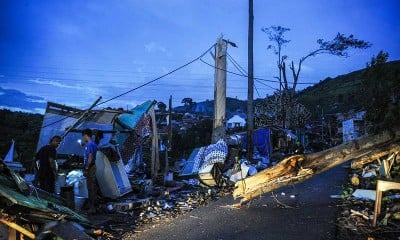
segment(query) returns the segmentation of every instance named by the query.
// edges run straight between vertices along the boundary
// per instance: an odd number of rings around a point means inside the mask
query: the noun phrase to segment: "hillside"
[[[362,98],[369,98],[360,90],[363,78],[363,73],[365,69],[361,69],[344,75],[340,75],[334,78],[327,78],[314,85],[307,88],[297,93],[297,98],[298,102],[304,104],[312,114],[313,119],[321,116],[322,111],[326,114],[331,114],[345,112],[352,110],[356,111],[362,109]],[[173,109],[177,112],[184,112],[199,113],[203,115],[213,116],[214,101],[212,100],[205,101],[194,103],[190,106],[179,106]],[[228,97],[226,106],[227,116],[229,116],[238,109],[246,113],[247,105],[246,101]],[[394,61],[387,63],[387,64],[392,72],[400,72],[400,61]],[[262,100],[264,99],[255,99],[255,103]]]
[[[40,130],[43,118],[43,115],[38,114],[34,114],[19,112],[13,112],[9,110],[1,109],[0,112],[0,130],[1,134],[0,143],[0,158],[4,158],[8,151],[14,138],[16,150],[18,154],[18,158],[22,161],[30,160],[34,157],[37,145]]]
[[[197,114],[212,116],[214,113],[214,100],[208,100],[200,102],[194,103],[190,106],[179,106],[174,108],[175,112],[185,113],[183,112],[199,113]],[[237,111],[237,110],[241,110],[242,112],[246,112],[247,107],[246,105],[246,101],[233,98],[227,97],[226,102],[226,111],[228,116]]]
[[[362,99],[369,98],[371,96],[366,96],[364,92],[361,91],[361,87],[364,69],[338,76],[334,78],[327,78],[319,83],[297,93],[298,102],[303,104],[313,113],[313,117],[320,116],[323,108],[324,114],[330,114],[342,112],[347,112],[351,110],[359,111],[362,107]],[[400,61],[393,61],[386,64],[392,73],[400,72]],[[395,74],[391,75],[395,77]]]

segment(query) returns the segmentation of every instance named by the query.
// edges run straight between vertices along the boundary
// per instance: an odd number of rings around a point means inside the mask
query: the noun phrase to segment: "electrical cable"
[[[233,57],[230,56],[229,53],[227,53],[228,59],[235,67],[237,70],[243,74],[247,75],[247,73],[241,65],[234,60]],[[254,89],[255,89],[259,98],[261,97],[261,96],[256,86],[257,85],[254,85]]]
[[[276,91],[279,91],[279,89],[272,87],[257,79],[256,80],[257,82],[263,85],[272,89]]]
[[[200,59],[207,53],[216,45],[214,44],[210,47],[204,52],[199,56],[188,62],[163,75],[145,83],[140,85],[140,86],[134,88],[120,94],[107,100],[106,100],[95,105],[95,107],[103,104],[109,102],[118,98],[134,91],[148,85],[161,79],[185,67],[191,64]],[[75,113],[71,115],[70,115],[53,122],[41,127],[44,128],[53,125],[66,119],[73,116],[78,114],[79,113]]]
[[[234,65],[239,67],[241,70],[241,71],[238,69],[241,73],[243,73],[247,75],[248,74],[246,70],[242,67],[241,66],[228,52],[227,54],[228,58]]]
[[[259,98],[261,98],[261,96],[255,84],[254,87],[256,91]]]
[[[216,67],[200,58],[199,60],[205,64],[213,68],[224,71],[231,74],[239,76],[248,78],[249,76],[246,74],[242,74],[234,72],[220,68]],[[256,77],[255,77],[252,79],[268,82],[279,83],[279,81],[277,80],[273,80]],[[297,84],[300,85],[313,85],[317,83],[306,82],[302,83],[300,83],[298,82]],[[287,83],[293,84],[293,82],[289,82]]]

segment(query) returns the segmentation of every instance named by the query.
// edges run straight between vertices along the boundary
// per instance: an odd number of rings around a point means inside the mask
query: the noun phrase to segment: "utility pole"
[[[253,0],[249,0],[249,14],[248,37],[248,88],[247,111],[247,140],[248,144],[247,149],[247,156],[248,160],[252,160],[253,156],[253,142],[254,122],[253,95],[254,84],[253,61],[253,22],[254,18],[253,11]]]
[[[167,139],[166,143],[167,141],[165,152],[165,173],[164,171],[165,176],[167,176],[169,172],[169,161],[168,152],[171,151],[172,139],[172,96],[170,96],[169,101],[169,105],[168,116],[167,114],[168,118],[167,124],[168,123]]]
[[[214,90],[214,119],[213,124],[212,143],[216,143],[220,139],[225,137],[225,133],[226,109],[226,62],[227,46],[227,42],[221,36],[218,40],[215,49],[215,67]]]

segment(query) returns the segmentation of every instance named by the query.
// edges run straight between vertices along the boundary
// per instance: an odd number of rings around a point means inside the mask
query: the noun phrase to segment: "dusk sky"
[[[221,34],[227,39],[237,44],[238,48],[228,47],[229,54],[247,71],[248,0],[127,0],[89,1],[75,0],[61,1],[39,0],[2,0],[0,6],[0,108],[44,113],[45,102],[50,101],[84,109],[89,107],[100,95],[106,100],[135,88],[193,60],[213,45]],[[279,25],[292,29],[285,36],[291,41],[282,51],[297,63],[300,58],[318,47],[316,42],[319,37],[329,41],[339,32],[370,42],[372,47],[365,50],[351,50],[348,58],[324,55],[308,59],[304,64],[299,81],[301,89],[328,77],[334,77],[364,68],[367,62],[381,50],[390,53],[389,61],[400,60],[400,1],[396,0],[292,0],[278,1],[254,0],[254,73],[256,77],[273,80],[277,76],[276,57],[267,47],[270,43],[260,28]],[[172,94],[174,106],[180,105],[183,98],[190,97],[197,102],[213,98],[214,69],[200,61],[196,62],[160,80],[100,106],[131,108],[147,100],[167,101]],[[227,73],[227,96],[247,99],[247,78]],[[277,83],[265,82],[266,86],[256,80],[254,98],[265,97],[279,87]],[[211,55],[207,53],[202,60],[214,65]],[[239,71],[228,61],[228,70],[235,72]]]

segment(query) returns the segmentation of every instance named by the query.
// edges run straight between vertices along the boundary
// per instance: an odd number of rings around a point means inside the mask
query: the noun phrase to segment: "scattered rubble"
[[[400,239],[400,190],[392,190],[384,192],[381,203],[382,203],[380,213],[377,217],[377,222],[376,226],[373,225],[376,199],[377,185],[377,180],[381,180],[399,182],[400,176],[399,168],[400,164],[400,160],[397,156],[389,155],[385,160],[367,161],[365,166],[358,164],[356,169],[351,170],[349,184],[344,189],[342,194],[340,195],[342,210],[337,220],[338,230],[338,234],[337,239],[352,239],[356,240],[360,239]],[[390,164],[390,169],[383,165],[385,161],[395,159]],[[384,167],[386,168],[384,171],[380,170]],[[356,165],[352,164],[353,169]]]

